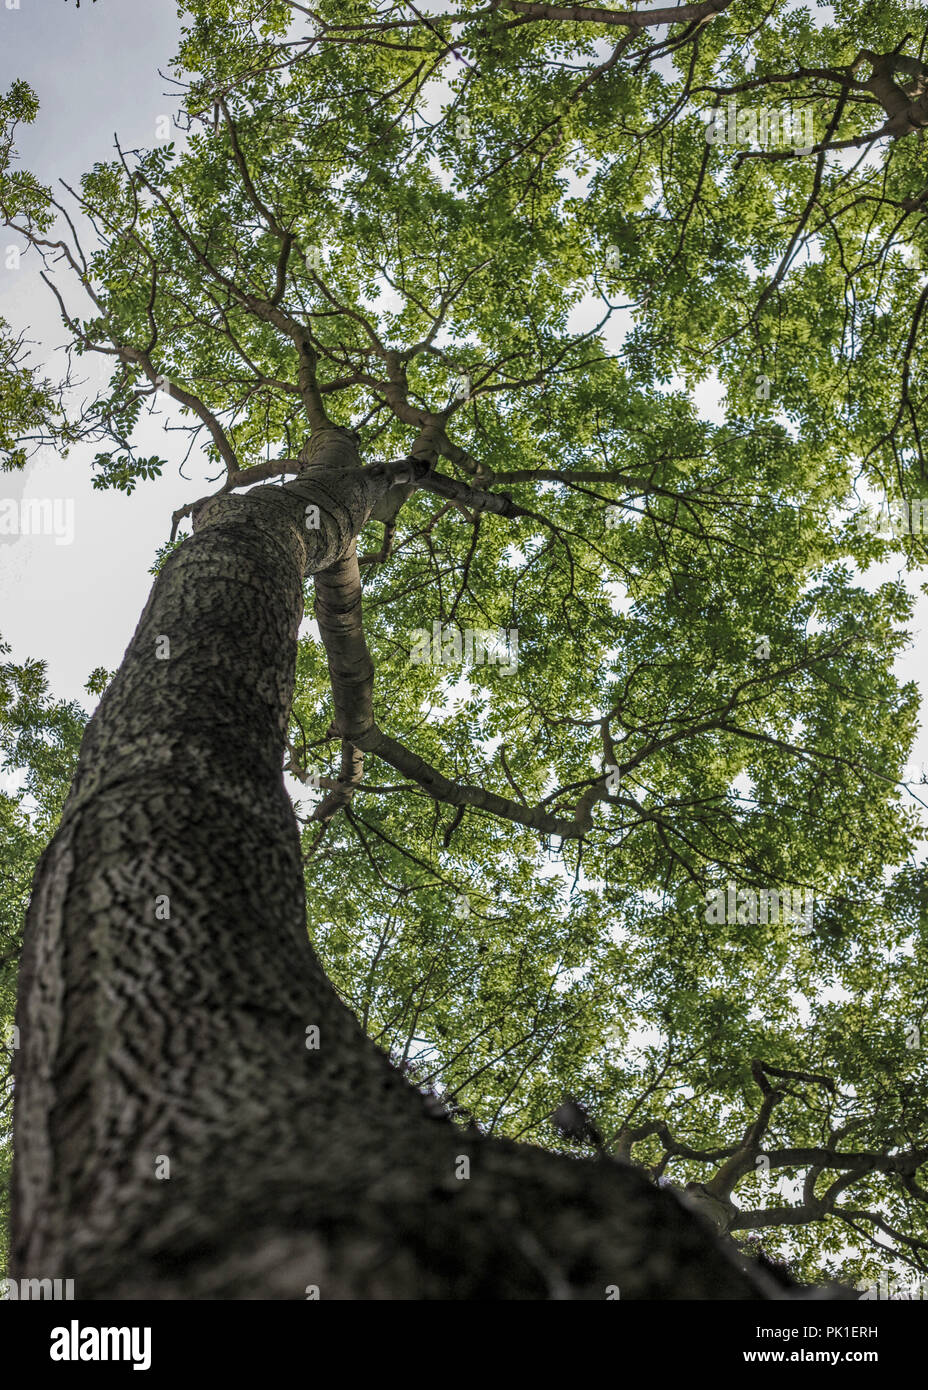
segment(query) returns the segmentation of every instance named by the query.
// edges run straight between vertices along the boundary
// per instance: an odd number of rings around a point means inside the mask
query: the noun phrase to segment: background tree
[[[131,490],[164,462],[135,455],[131,433],[147,395],[175,401],[218,471],[219,491],[188,506],[193,537],[169,547],[137,634],[86,735],[70,801],[36,878],[21,988],[14,1269],[61,1267],[94,1293],[299,1296],[306,1282],[349,1296],[663,1296],[734,1296],[771,1290],[649,1179],[670,1180],[723,1232],[775,1231],[802,1277],[871,1275],[869,1245],[922,1269],[926,1239],[919,1171],[928,1153],[920,1094],[924,903],[919,872],[885,873],[911,857],[919,826],[899,800],[899,778],[915,726],[915,692],[892,678],[909,603],[900,584],[861,589],[852,566],[918,544],[848,524],[856,478],[885,479],[895,499],[920,475],[921,289],[893,239],[920,234],[916,121],[880,134],[872,119],[884,89],[855,87],[859,44],[899,42],[893,15],[821,30],[776,8],[693,6],[664,37],[617,15],[568,23],[557,7],[518,5],[438,19],[320,9],[312,40],[293,33],[294,5],[260,6],[192,7],[185,149],[124,152],[84,177],[65,238],[51,228],[59,200],[7,166],[0,180],[3,215],[79,292],[50,279],[77,352],[107,353],[114,372],[77,427],[96,441],[99,484]],[[720,99],[813,45],[831,76],[797,65],[790,97],[826,113],[826,146],[805,157],[743,158],[708,141],[696,98]],[[706,891],[728,883],[815,891],[816,924],[706,921]],[[848,129],[892,141],[879,174],[834,162]],[[724,424],[700,420],[687,391],[713,365],[727,389]],[[454,634],[513,630],[502,661],[464,664]],[[281,763],[324,793],[302,804],[299,846],[279,780]],[[801,1204],[770,1206],[766,1174],[805,1177]],[[616,1155],[584,1165],[496,1135]],[[8,162],[16,120],[36,114],[21,83],[6,100]],[[396,1067],[366,1046],[322,969]],[[297,639],[307,573],[319,632]],[[917,116],[915,58],[894,69]],[[886,364],[904,332],[903,374],[867,375]],[[399,1080],[403,1070],[437,1095],[425,1102]],[[301,862],[315,957],[305,948]],[[861,259],[847,264],[845,242],[863,234]],[[563,1123],[566,1093],[585,1121]],[[790,267],[813,237],[816,260]]]

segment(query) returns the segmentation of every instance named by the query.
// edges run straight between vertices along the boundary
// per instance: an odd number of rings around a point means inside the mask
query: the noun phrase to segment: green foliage
[[[37,368],[26,365],[21,339],[14,339],[6,322],[0,318],[0,471],[24,470],[28,460],[30,439],[42,439],[55,419],[56,409],[49,382],[36,378]]]
[[[23,922],[35,867],[56,826],[76,764],[86,716],[77,703],[55,700],[49,693],[44,661],[29,661],[19,664],[7,661],[0,664],[0,796],[0,1041],[0,1278],[6,1269],[7,1253],[9,1174],[11,1155],[12,1076],[15,1059],[12,1030],[15,1012],[15,985]],[[0,656],[9,653],[9,646],[0,642]],[[100,671],[90,679],[99,686]]]

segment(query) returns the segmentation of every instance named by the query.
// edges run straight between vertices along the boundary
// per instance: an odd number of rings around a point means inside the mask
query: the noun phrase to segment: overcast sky
[[[64,461],[48,450],[30,463],[24,480],[0,473],[0,493],[73,500],[74,534],[72,544],[57,544],[53,536],[7,537],[0,547],[0,635],[13,646],[12,658],[45,657],[54,693],[90,703],[82,688],[93,667],[117,667],[148,595],[155,552],[168,536],[172,510],[205,492],[203,471],[192,464],[188,483],[178,476],[180,441],[163,433],[163,416],[146,421],[147,453],[158,453],[174,461],[161,480],[142,484],[133,496],[93,489],[90,483],[91,448],[78,448]],[[78,11],[73,0],[20,0],[19,10],[6,10],[7,0],[0,0],[0,79],[5,89],[14,78],[25,78],[38,94],[42,108],[34,125],[21,128],[18,143],[22,164],[49,185],[62,178],[73,186],[96,161],[112,158],[114,132],[127,147],[154,144],[158,118],[175,108],[158,68],[166,72],[180,33],[174,0],[84,0]],[[0,229],[0,313],[34,342],[33,360],[44,362],[52,376],[65,365],[55,350],[66,337],[54,299],[38,277],[37,258],[27,255],[18,270],[6,269],[6,250],[18,238]],[[84,358],[81,372],[91,378],[99,370],[98,359]]]
[[[172,510],[207,492],[206,474],[194,458],[187,467],[188,479],[180,477],[181,438],[164,434],[164,413],[147,418],[139,442],[145,454],[157,453],[171,461],[161,480],[140,483],[132,497],[90,486],[90,448],[76,448],[66,461],[47,451],[32,461],[23,480],[0,473],[0,495],[73,500],[74,540],[58,545],[53,535],[2,539],[0,543],[0,634],[12,647],[13,659],[46,658],[53,692],[91,704],[82,687],[93,667],[115,668],[120,662],[152,583],[149,570],[158,547],[168,538]],[[23,164],[50,185],[62,178],[73,185],[94,162],[112,157],[114,132],[125,147],[154,144],[160,120],[175,110],[168,80],[162,77],[175,50],[180,27],[172,0],[84,0],[78,10],[73,0],[20,0],[18,9],[6,8],[16,0],[0,0],[0,79],[5,89],[14,78],[25,78],[38,93],[42,107],[35,125],[23,129],[18,142]],[[27,328],[35,360],[45,363],[51,376],[64,362],[56,353],[65,336],[55,303],[38,276],[34,257],[25,256],[19,269],[7,269],[7,250],[17,238],[0,230],[0,313],[18,329]],[[928,633],[928,600],[920,595],[913,646],[899,662],[898,673],[928,689],[923,633]],[[924,722],[913,760],[928,763],[928,739]],[[709,390],[697,395],[704,412],[716,417],[717,404]],[[867,587],[897,571],[894,566],[866,575]],[[95,360],[84,359],[88,375],[98,370]]]

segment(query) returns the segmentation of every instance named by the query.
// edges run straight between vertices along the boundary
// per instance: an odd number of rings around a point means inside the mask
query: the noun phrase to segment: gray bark
[[[171,556],[158,577],[126,655],[86,732],[77,773],[58,831],[38,867],[26,928],[18,1007],[12,1277],[73,1277],[77,1298],[304,1298],[310,1285],[324,1298],[643,1298],[761,1298],[786,1296],[759,1272],[745,1270],[699,1218],[625,1162],[578,1160],[462,1131],[432,1109],[366,1037],[327,981],[307,937],[300,842],[281,773],[306,575],[339,564],[372,509],[394,483],[389,468],[354,469],[341,453],[330,469],[323,448],[294,482],[216,498],[199,510],[194,535]],[[318,530],[304,524],[308,502],[321,508]]]

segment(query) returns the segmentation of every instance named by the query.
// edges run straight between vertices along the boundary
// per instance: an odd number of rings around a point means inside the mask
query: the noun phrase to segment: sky
[[[154,414],[144,416],[139,449],[169,459],[161,479],[140,483],[134,495],[94,489],[90,483],[92,446],[75,447],[66,460],[47,449],[31,461],[23,478],[0,473],[0,495],[59,501],[61,535],[0,537],[0,637],[12,647],[11,659],[45,658],[53,694],[93,705],[83,686],[92,669],[118,667],[151,587],[150,566],[170,531],[172,511],[211,490],[207,473],[194,455],[180,476],[185,439],[164,432],[166,399],[162,395]],[[125,148],[157,143],[176,110],[166,72],[180,33],[174,0],[84,0],[79,9],[67,0],[0,0],[0,82],[24,77],[40,96],[41,108],[35,124],[20,131],[21,162],[49,185],[63,179],[73,186],[96,161],[113,157],[115,133]],[[38,277],[38,260],[30,253],[11,269],[10,248],[19,249],[16,236],[0,230],[0,313],[19,329],[26,326],[35,361],[42,362],[52,378],[62,369],[65,332],[53,297]],[[898,673],[928,691],[928,665],[923,654],[928,625],[928,602],[911,576],[907,585],[919,599],[910,648],[898,662]],[[718,392],[710,381],[695,394],[702,413],[720,419]],[[923,721],[910,772],[928,764],[928,721]],[[863,576],[867,588],[899,572],[895,563]],[[99,358],[84,358],[81,367],[89,377],[100,369]]]
[[[169,536],[172,510],[209,491],[204,471],[191,464],[189,482],[180,477],[181,441],[163,433],[163,416],[145,421],[146,453],[159,452],[172,463],[161,479],[142,485],[134,495],[92,489],[89,475],[93,448],[75,448],[66,460],[46,449],[29,464],[24,480],[0,474],[0,493],[73,502],[73,539],[66,545],[51,535],[4,537],[0,543],[0,635],[12,648],[12,659],[45,658],[54,694],[93,704],[82,688],[91,670],[102,665],[112,671],[119,663],[147,598],[155,553]],[[8,0],[0,0],[0,81],[5,89],[14,78],[25,78],[38,94],[42,107],[34,125],[20,128],[21,163],[49,185],[61,178],[73,186],[96,161],[112,158],[115,132],[124,147],[154,144],[160,116],[172,114],[175,104],[157,70],[166,71],[180,32],[173,0],[85,0],[77,10],[72,0],[19,0],[19,9],[7,10]],[[50,377],[63,370],[64,329],[52,295],[38,277],[37,258],[25,255],[18,269],[7,269],[7,251],[18,239],[5,229],[0,230],[0,313],[35,344],[31,361],[46,363]],[[81,371],[91,379],[98,370],[98,359],[84,358]]]

